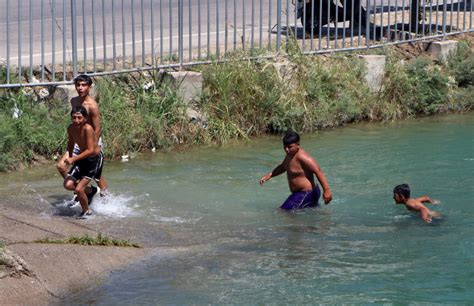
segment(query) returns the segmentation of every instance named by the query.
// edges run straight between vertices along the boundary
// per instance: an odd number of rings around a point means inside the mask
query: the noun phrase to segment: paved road
[[[136,61],[135,66],[142,66],[142,54],[149,55],[154,54],[158,61],[177,54],[179,42],[178,0],[51,0],[0,0],[0,58],[6,59],[9,53],[10,64],[27,66],[40,64],[61,63],[72,59],[71,1],[76,1],[77,29],[77,61],[90,61],[94,58],[98,61],[104,58],[120,58],[125,55],[128,61]],[[248,47],[256,47],[267,44],[269,40],[275,41],[277,35],[271,35],[270,30],[276,23],[276,0],[183,0],[183,45],[185,62],[199,55],[221,53],[240,45],[244,39]],[[289,0],[283,0],[282,25],[300,23],[294,19],[294,7]],[[375,7],[400,7],[409,5],[410,0],[375,0]],[[443,0],[433,0],[432,5],[441,4]],[[122,62],[117,64],[119,69],[123,67]],[[362,0],[362,6],[367,2]]]
[[[178,52],[178,0],[115,0],[93,1],[75,0],[77,21],[77,51],[79,60],[91,60],[94,55],[93,51],[95,46],[95,57],[99,59],[103,58],[119,57],[124,54],[129,57],[135,54],[137,61],[143,52],[150,55],[153,51],[158,56]],[[56,63],[61,62],[64,56],[69,61],[72,55],[71,6],[70,1],[50,0],[23,0],[20,7],[17,0],[0,0],[0,27],[5,30],[0,33],[0,58],[6,58],[10,54],[11,63],[17,64],[20,53],[22,65],[28,65],[32,61],[34,65],[41,63],[41,50],[45,53],[45,63],[52,62],[53,51]],[[183,0],[183,45],[185,50],[192,49],[195,56],[199,46],[205,54],[209,43],[210,52],[215,53],[217,44],[221,52],[226,48],[233,48],[234,35],[239,43],[245,28],[247,38],[251,37],[252,29],[258,44],[258,35],[262,32],[262,39],[268,36],[269,24],[275,25],[276,17],[271,20],[269,16],[276,16],[276,7],[273,0],[270,14],[270,0]],[[62,48],[64,37],[66,42],[66,49]],[[252,27],[252,2],[254,22]]]

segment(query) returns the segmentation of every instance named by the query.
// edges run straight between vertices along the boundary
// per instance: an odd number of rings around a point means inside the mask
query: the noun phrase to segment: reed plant
[[[282,109],[280,102],[284,87],[280,80],[274,67],[268,61],[260,61],[242,60],[237,57],[221,64],[215,63],[203,68],[204,87],[202,96],[199,101],[198,107],[205,113],[208,120],[208,132],[209,138],[212,142],[225,143],[234,138],[246,138],[250,135],[258,135],[264,132],[275,113]]]

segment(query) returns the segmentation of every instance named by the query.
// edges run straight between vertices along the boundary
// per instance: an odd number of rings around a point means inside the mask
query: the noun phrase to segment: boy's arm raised
[[[262,185],[271,178],[279,175],[285,172],[286,170],[283,165],[284,164],[280,164],[271,172],[263,176],[260,180],[260,185]]]

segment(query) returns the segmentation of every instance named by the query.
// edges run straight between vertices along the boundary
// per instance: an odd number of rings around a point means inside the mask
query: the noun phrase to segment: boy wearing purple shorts
[[[279,207],[286,210],[299,209],[309,207],[314,207],[318,205],[318,201],[321,194],[320,189],[314,178],[314,174],[323,188],[323,198],[326,205],[332,200],[332,194],[329,185],[325,176],[315,159],[300,147],[300,136],[295,132],[289,132],[284,136],[283,141],[284,148],[286,155],[282,163],[276,167],[273,171],[263,176],[260,180],[260,185],[262,185],[271,178],[286,172],[290,190],[292,193],[284,203]]]

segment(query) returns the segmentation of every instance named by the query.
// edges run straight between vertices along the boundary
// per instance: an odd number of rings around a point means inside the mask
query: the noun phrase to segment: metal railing
[[[100,75],[153,69],[176,68],[222,60],[234,53],[244,51],[251,56],[273,56],[290,42],[295,43],[307,54],[364,49],[470,32],[474,31],[471,0],[352,0],[276,0],[62,0],[0,0],[0,19],[3,30],[0,35],[0,87],[10,87],[61,84],[70,83],[73,77],[81,73]]]

